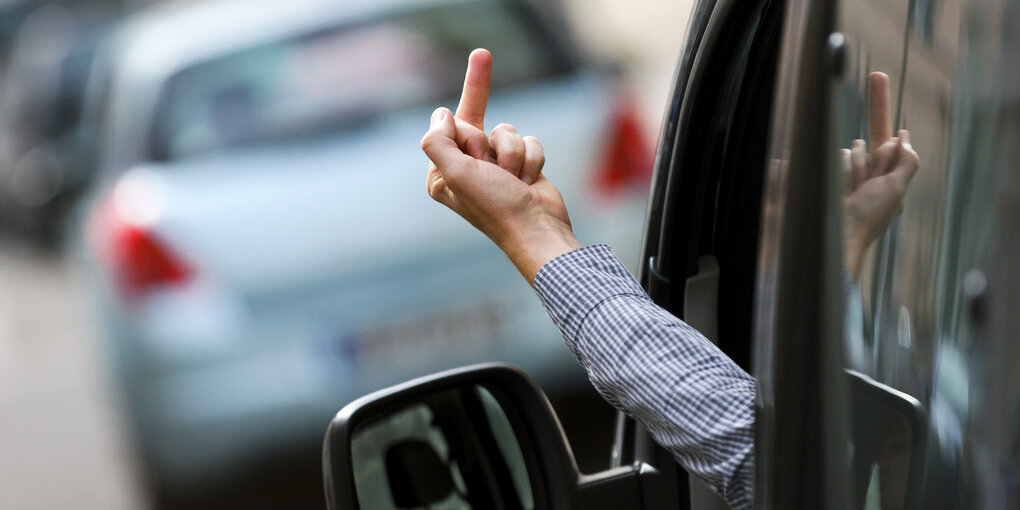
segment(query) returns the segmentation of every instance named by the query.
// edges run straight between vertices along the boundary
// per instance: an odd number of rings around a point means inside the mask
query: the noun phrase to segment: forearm
[[[631,296],[617,296],[605,302],[585,320],[573,342],[573,351],[579,354],[593,384],[610,402],[643,424],[658,443],[669,450],[686,469],[712,487],[737,509],[750,498],[750,471],[753,459],[755,381],[715,346],[695,330],[667,312],[642,298]]]
[[[588,372],[594,385],[610,403],[640,421],[660,444],[669,449],[686,469],[712,486],[736,508],[743,508],[749,505],[753,446],[755,380],[695,330],[653,303],[606,247],[595,246],[569,253],[541,269],[535,281],[535,289],[563,334],[568,346]]]

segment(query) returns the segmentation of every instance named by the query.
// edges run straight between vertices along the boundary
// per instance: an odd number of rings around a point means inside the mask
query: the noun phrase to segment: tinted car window
[[[856,402],[849,407],[850,457],[855,508],[976,508],[1002,475],[1016,483],[1015,457],[1007,453],[986,451],[978,431],[997,420],[987,420],[984,412],[1002,405],[1016,414],[1017,402],[991,392],[981,383],[994,342],[982,332],[980,313],[974,308],[974,292],[987,286],[987,263],[994,258],[992,237],[998,223],[995,187],[998,177],[992,155],[995,148],[998,45],[1001,22],[988,10],[963,2],[908,1],[845,3],[836,26],[846,37],[848,54],[844,76],[838,85],[832,127],[842,147],[855,149],[835,159],[831,171],[844,176],[844,250],[851,252],[861,235],[854,233],[863,209],[878,232],[861,247],[859,268],[845,268],[846,290],[844,349],[846,367],[918,404],[918,412],[901,413]],[[916,153],[918,167],[897,177],[898,168],[909,166],[907,153],[886,146],[894,161],[884,163],[881,140],[875,140],[876,111],[867,106],[879,94],[889,95],[888,123],[892,134]],[[873,71],[889,75],[888,92],[877,89]],[[1004,471],[980,473],[983,465]],[[857,398],[853,384],[849,386],[852,402]],[[910,131],[905,141],[901,129]]]
[[[566,69],[565,59],[549,39],[536,32],[537,26],[522,8],[493,2],[474,2],[438,7],[326,30],[233,53],[183,69],[172,78],[164,88],[151,144],[155,159],[169,160],[243,144],[327,131],[407,106],[430,103],[457,95],[465,67],[463,55],[483,43],[496,55],[493,86],[499,88],[554,75]]]

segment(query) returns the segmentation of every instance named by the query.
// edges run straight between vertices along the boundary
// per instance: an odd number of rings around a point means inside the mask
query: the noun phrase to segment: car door
[[[1017,6],[997,1],[837,1],[791,1],[787,14],[769,153],[756,301],[754,372],[759,382],[756,455],[755,508],[1016,508],[1020,491],[1017,463],[1020,401],[1016,367],[1017,246],[1010,228],[1017,223],[1017,59]],[[859,198],[889,198],[890,214],[859,214]],[[887,109],[868,106],[883,94],[888,94]],[[871,236],[859,235],[861,221],[876,228]],[[882,167],[884,147],[892,163]]]
[[[750,367],[753,298],[768,124],[785,3],[780,0],[741,2],[706,0],[695,5],[660,138],[640,266],[639,279],[654,301],[698,329],[745,369]],[[655,445],[638,424],[620,415],[613,455],[614,467],[642,460],[660,469],[677,469],[670,454]],[[699,481],[687,478],[680,468],[677,496],[684,508],[726,508],[725,503]]]

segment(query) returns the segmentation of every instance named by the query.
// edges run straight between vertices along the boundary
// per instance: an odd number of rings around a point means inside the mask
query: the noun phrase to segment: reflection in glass
[[[917,400],[877,381],[896,383],[896,378],[883,377],[891,370],[899,374],[900,352],[911,348],[912,338],[910,308],[899,306],[896,314],[885,315],[893,290],[889,285],[893,280],[888,256],[895,252],[901,232],[899,224],[917,175],[926,163],[912,143],[912,133],[902,128],[904,77],[902,73],[903,39],[893,30],[884,37],[860,21],[863,14],[878,14],[862,8],[854,14],[844,14],[842,22],[852,42],[851,75],[842,83],[837,115],[840,139],[846,144],[840,155],[844,194],[842,216],[846,298],[844,350],[849,368],[858,372],[848,371],[851,406],[849,410],[851,441],[850,455],[854,508],[894,510],[913,507],[918,497],[916,480],[922,468],[923,435],[923,409]],[[898,18],[899,6],[889,5],[876,22],[905,27],[908,20]],[[892,331],[885,327],[891,319],[897,325]]]
[[[903,209],[911,183],[921,166],[920,158],[911,145],[909,131],[901,130],[893,138],[892,107],[889,77],[880,71],[867,74],[867,119],[869,143],[860,138],[853,140],[850,148],[841,150],[841,158],[845,195],[843,204],[844,263],[848,281],[846,353],[851,367],[863,370],[874,369],[863,335],[852,326],[862,325],[860,282],[863,267],[876,251],[872,246],[886,235]],[[917,499],[915,480],[921,469],[920,455],[922,434],[914,432],[921,429],[920,403],[905,394],[901,396],[892,388],[878,384],[865,375],[850,371],[850,389],[851,404],[850,412],[852,440],[851,467],[855,508],[871,510],[898,510],[911,507],[911,502]],[[906,308],[900,308],[896,345],[910,347],[910,314]],[[876,347],[872,337],[871,347]]]
[[[499,402],[488,390],[478,386],[466,389],[459,388],[428,396],[420,401],[359,427],[354,434],[352,442],[352,460],[356,489],[360,507],[367,510],[391,510],[411,508],[425,508],[437,510],[488,509],[529,510],[534,508],[534,499],[523,454],[511,424]]]
[[[831,169],[846,176],[844,206],[845,292],[844,342],[845,366],[877,382],[916,398],[923,412],[924,425],[912,430],[890,413],[863,410],[857,401],[849,408],[855,496],[858,508],[914,508],[935,509],[1016,508],[1020,499],[1016,418],[1020,404],[1016,384],[1015,327],[1004,331],[1004,337],[992,335],[983,291],[968,291],[974,280],[1007,295],[1008,283],[984,280],[987,268],[1006,252],[997,251],[1001,204],[995,152],[998,144],[1015,145],[1017,137],[1005,138],[999,123],[1003,63],[1016,63],[1015,54],[1002,49],[1003,27],[1016,27],[1016,5],[1012,23],[1004,20],[1004,1],[844,1],[836,26],[849,43],[846,72],[837,85],[832,126],[842,151],[842,164]],[[849,197],[860,190],[860,169],[871,172],[876,152],[883,149],[875,131],[902,139],[909,127],[909,143],[918,156],[918,169],[902,190],[899,206],[889,221],[876,221],[869,235],[862,235]],[[904,460],[921,455],[921,475],[914,495],[902,482]],[[891,76],[882,95],[875,70]],[[1002,312],[1015,317],[1015,302],[1007,301]]]
[[[876,382],[863,374],[847,370],[851,405],[851,471],[854,481],[853,494],[856,508],[894,510],[913,507],[913,502],[917,500],[917,486],[923,463],[924,437],[924,414],[922,406],[917,400],[890,387]]]

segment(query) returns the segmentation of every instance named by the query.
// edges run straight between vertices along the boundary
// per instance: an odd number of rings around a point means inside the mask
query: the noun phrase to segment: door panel
[[[784,1],[764,0],[751,3],[723,0],[700,3],[694,16],[687,48],[681,61],[660,143],[639,279],[657,303],[702,331],[743,367],[749,368],[754,280],[769,113],[771,107]],[[622,420],[616,458],[623,463],[641,459],[659,467],[673,458],[651,445],[643,431],[628,420]],[[679,495],[698,509],[726,508],[725,503],[698,482],[691,482],[691,495]]]

